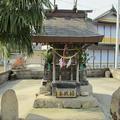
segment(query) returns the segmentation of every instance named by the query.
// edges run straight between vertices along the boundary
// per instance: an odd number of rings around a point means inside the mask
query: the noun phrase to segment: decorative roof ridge
[[[92,12],[92,10],[78,10],[74,11],[76,10],[61,9],[57,9],[52,11],[47,11],[46,14],[47,18],[56,17],[63,17],[76,18],[87,18],[87,14],[88,12]]]

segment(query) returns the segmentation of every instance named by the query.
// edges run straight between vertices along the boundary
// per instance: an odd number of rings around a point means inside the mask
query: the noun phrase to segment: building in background
[[[116,15],[117,17],[116,13],[117,14],[116,10],[112,5],[112,8],[96,18],[95,20],[94,18],[94,23],[96,26],[97,31],[101,34],[104,35],[104,38],[102,42],[104,44],[115,45],[116,41]]]
[[[98,46],[91,47],[88,52],[89,52],[90,56],[94,56],[89,62],[89,66],[93,68],[104,68],[109,67],[113,68],[115,64],[115,52],[116,36],[116,19],[117,15],[115,14],[117,14],[116,10],[113,5],[112,8],[99,16],[93,20],[93,22],[99,34],[104,35],[104,39],[100,42]],[[120,56],[118,57],[119,61],[120,61]],[[119,66],[120,68],[120,64],[119,62]]]
[[[111,67],[109,68],[114,68],[115,64],[115,51],[116,35],[116,10],[112,5],[112,8],[96,18],[96,19],[93,20],[94,27],[99,34],[104,35],[104,39],[97,45],[90,46],[87,52],[89,53],[89,55],[90,59],[87,67],[89,68],[87,69],[100,68],[106,68]],[[38,49],[38,45],[34,44],[37,46],[34,46],[34,50],[42,50],[42,49],[44,46],[40,47],[41,49]],[[46,47],[45,45],[45,49],[47,49],[47,46]],[[120,57],[119,56],[119,61],[120,61]],[[58,22],[61,23],[61,22],[62,21]],[[120,64],[119,62],[119,67],[120,65]],[[90,19],[89,20],[91,23]],[[87,19],[88,21],[88,18]]]

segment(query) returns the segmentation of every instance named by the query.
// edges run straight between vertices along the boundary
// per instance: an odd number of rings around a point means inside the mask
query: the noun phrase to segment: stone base
[[[88,95],[92,95],[93,93],[92,85],[90,84],[84,86],[80,86],[80,95],[82,96],[83,93],[88,93]]]
[[[34,102],[34,108],[67,108],[80,109],[89,108],[93,108],[98,107],[98,103],[96,99],[92,96],[88,96],[84,97],[81,96],[76,98],[56,98],[55,96],[51,96],[39,95],[38,97]]]
[[[88,95],[92,95],[93,93],[92,85],[91,84],[87,84],[89,85],[80,86],[79,90],[78,88],[80,94],[79,95],[83,96],[84,93],[87,93]],[[47,85],[43,86],[45,85],[41,85],[39,94],[45,94],[51,91],[51,87],[50,89],[51,86],[49,85],[45,86]],[[52,91],[53,91],[51,94],[51,95],[56,96],[56,88],[53,87]],[[52,95],[52,93],[53,93],[53,94]]]

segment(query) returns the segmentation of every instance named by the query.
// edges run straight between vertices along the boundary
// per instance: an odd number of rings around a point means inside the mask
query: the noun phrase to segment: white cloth
[[[64,67],[63,66],[63,61],[62,57],[59,61],[60,68]]]
[[[66,67],[68,68],[71,64],[72,60],[71,57],[68,62]]]
[[[60,68],[64,67],[66,65],[63,58],[62,57],[59,61]]]

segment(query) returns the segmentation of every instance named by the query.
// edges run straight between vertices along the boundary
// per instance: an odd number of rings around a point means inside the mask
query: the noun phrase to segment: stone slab
[[[18,101],[14,90],[10,89],[8,90],[3,94],[1,102],[1,116],[2,120],[17,120],[18,118]]]
[[[84,97],[81,96],[76,98],[56,98],[55,96],[51,96],[39,95],[37,99],[35,99],[34,103],[33,107],[34,105],[34,108],[60,108],[58,107],[65,108],[70,108],[74,109],[72,108],[76,109],[77,107],[77,109],[88,108],[93,108],[98,107],[98,103],[96,99],[92,96],[88,96]]]
[[[85,109],[63,109],[51,108],[53,109],[49,108],[41,108],[39,109],[34,109],[27,115],[26,120],[105,120],[104,114],[103,114],[99,108]]]

